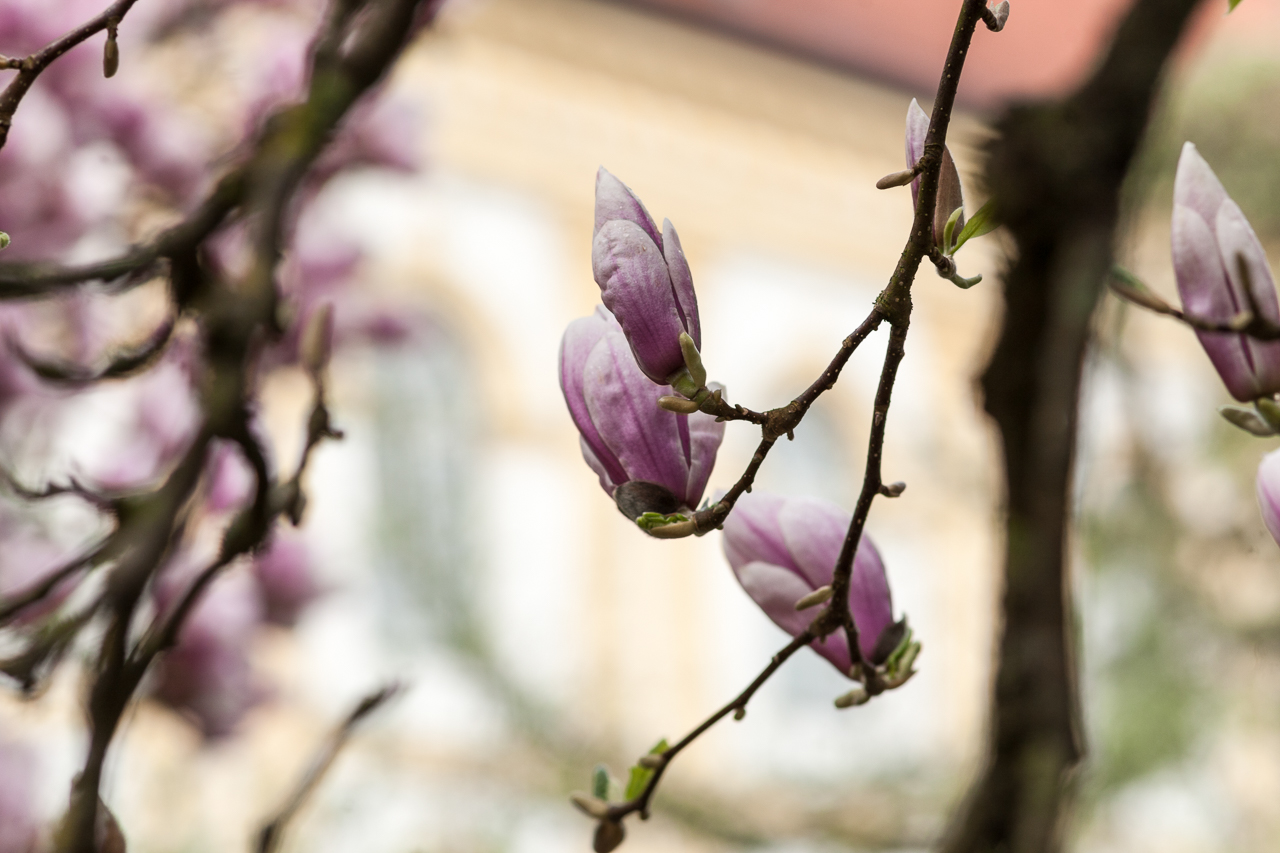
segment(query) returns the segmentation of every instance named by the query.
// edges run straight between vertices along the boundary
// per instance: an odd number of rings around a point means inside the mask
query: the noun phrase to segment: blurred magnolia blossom
[[[0,853],[35,853],[39,850],[41,821],[37,812],[36,793],[37,758],[35,751],[26,744],[10,739],[4,733],[0,733]]]
[[[7,143],[0,151],[0,228],[12,236],[5,260],[84,260],[141,238],[142,224],[180,215],[194,206],[272,110],[305,97],[310,46],[323,5],[304,0],[261,0],[253,14],[269,37],[237,62],[234,75],[217,75],[217,86],[241,89],[207,109],[191,109],[191,93],[170,93],[155,75],[141,73],[154,46],[202,29],[238,0],[150,0],[135,6],[119,28],[120,74],[104,80],[100,38],[74,48],[43,72],[19,108]],[[64,365],[86,374],[104,365],[139,329],[114,319],[88,292],[40,303],[38,310],[61,317],[60,323],[33,323],[34,306],[0,303],[0,417],[6,442],[21,444],[23,465],[60,484],[70,477],[90,490],[114,495],[155,488],[191,446],[203,419],[198,398],[205,357],[195,327],[180,316],[159,359],[136,376],[87,388],[41,380],[28,361]],[[284,333],[258,353],[252,377],[299,363],[300,332],[323,305],[334,310],[333,346],[394,344],[413,338],[425,323],[410,311],[393,309],[353,289],[361,272],[362,250],[309,215],[328,178],[351,168],[417,169],[417,115],[403,103],[373,92],[350,112],[323,155],[308,174],[285,222],[285,254],[278,272]],[[160,656],[150,682],[151,696],[186,715],[209,738],[230,735],[252,707],[270,694],[251,667],[251,646],[266,624],[291,626],[320,591],[303,539],[291,531],[276,531],[267,548],[208,587],[183,626],[176,646]],[[170,558],[151,586],[152,601],[161,613],[175,606],[198,572],[210,563],[225,526],[252,498],[256,478],[237,445],[217,439],[206,458],[202,490]],[[8,0],[0,5],[0,54],[22,57],[102,12],[99,0]],[[61,563],[61,548],[0,522],[0,595],[31,587]],[[252,256],[243,224],[233,219],[201,246],[201,259],[213,276],[233,281],[247,272]],[[22,619],[42,618],[59,605],[78,581],[72,578]],[[72,434],[69,466],[54,448],[57,431]]]
[[[1225,324],[1244,313],[1255,311],[1271,322],[1280,324],[1280,312],[1274,282],[1264,250],[1246,218],[1191,142],[1183,145],[1176,172],[1172,224],[1172,257],[1179,293],[1187,314]],[[1195,332],[1230,393],[1239,401],[1249,401],[1280,392],[1280,341],[1259,341],[1244,333],[1200,331]]]
[[[239,509],[249,503],[255,490],[255,476],[241,449],[233,442],[219,439],[212,443],[206,465],[206,483],[204,508],[207,512],[220,513]]]
[[[37,532],[6,517],[0,523],[0,540],[4,543],[0,553],[0,600],[25,592],[43,580],[67,561],[75,552],[41,536]],[[19,611],[14,621],[20,625],[35,622],[57,609],[74,588],[75,579],[69,578],[60,584],[49,594]]]
[[[254,3],[269,9],[267,50],[252,53],[236,69],[242,97],[226,103],[241,104],[239,119],[202,124],[202,113],[188,110],[157,92],[153,82],[128,72],[130,54],[147,51],[150,38],[174,33],[177,21],[200,22],[232,1],[213,4],[188,0],[161,0],[133,8],[121,28],[122,74],[103,79],[100,47],[86,43],[71,50],[43,74],[21,105],[7,144],[0,151],[0,227],[14,239],[5,256],[12,260],[58,258],[91,233],[118,244],[126,241],[119,219],[139,197],[157,198],[176,210],[187,209],[216,176],[215,159],[229,155],[217,149],[252,133],[271,110],[305,97],[307,60],[320,7],[303,0],[278,0]],[[310,174],[294,216],[302,216],[324,181],[345,168],[370,167],[409,171],[418,168],[417,116],[405,101],[374,94],[353,109]],[[75,0],[51,4],[40,0],[15,0],[0,9],[0,53],[14,57],[35,50],[101,11],[98,4]],[[320,251],[322,267],[328,262],[328,245],[322,241],[293,241],[286,257],[303,274],[316,265],[308,255]],[[383,338],[392,325],[365,306],[356,306],[362,325]],[[236,270],[226,252],[245,252],[241,240],[223,241],[223,268]],[[108,160],[124,171],[124,181],[106,181]],[[243,129],[234,140],[217,140],[227,126]],[[358,255],[343,268],[343,285],[356,271]]]
[[[130,382],[127,405],[131,406],[132,418],[116,445],[99,457],[83,461],[88,477],[98,488],[111,493],[129,492],[152,485],[167,473],[189,446],[199,427],[200,415],[195,396],[195,341],[184,339],[171,344],[167,357],[153,368]]]
[[[220,576],[202,595],[181,628],[176,645],[161,656],[154,671],[151,692],[158,701],[177,710],[193,722],[207,739],[231,735],[247,713],[269,695],[268,689],[254,673],[249,652],[255,631],[263,622],[264,610],[252,576],[244,571],[233,571]],[[171,612],[204,565],[193,550],[179,553],[161,573],[155,585],[154,600],[160,613]]]
[[[797,602],[830,583],[852,516],[833,504],[814,498],[785,498],[758,491],[742,495],[724,525],[723,550],[741,586],[769,618],[793,637],[803,633],[818,615],[815,609],[796,610]],[[894,630],[892,600],[882,560],[870,538],[864,534],[855,555],[848,600],[863,658],[877,664],[884,662],[896,647],[901,634]],[[849,674],[851,659],[845,636],[839,631],[811,644],[814,649],[844,674]]]
[[[293,627],[305,607],[321,594],[322,590],[316,578],[310,553],[303,538],[295,532],[278,527],[269,543],[254,559],[252,567],[266,622],[285,627]]]
[[[711,415],[700,412],[691,415],[677,414],[658,407],[657,398],[672,393],[670,386],[655,385],[638,367],[620,325],[609,312],[599,306],[593,315],[572,321],[564,334],[560,352],[560,383],[572,419],[579,432],[582,455],[623,514],[633,520],[650,511],[664,515],[696,509],[708,482],[725,427]]]

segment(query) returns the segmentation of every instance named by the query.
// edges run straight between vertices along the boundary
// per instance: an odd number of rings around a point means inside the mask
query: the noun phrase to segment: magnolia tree
[[[222,156],[176,109],[114,76],[136,45],[191,35],[232,2],[68,2],[51,9],[33,0],[0,10],[0,65],[13,72],[0,97],[0,210],[9,260],[0,267],[6,349],[0,357],[0,415],[14,448],[6,460],[0,572],[0,669],[18,690],[37,691],[73,647],[93,649],[85,705],[89,745],[58,826],[38,826],[27,780],[38,756],[0,733],[0,852],[124,850],[126,837],[98,795],[104,762],[131,703],[150,698],[182,711],[207,738],[226,737],[263,692],[248,668],[245,642],[261,624],[291,625],[319,591],[303,541],[287,529],[304,518],[304,476],[314,446],[339,434],[330,421],[324,376],[332,348],[355,341],[390,343],[414,335],[413,325],[344,289],[359,253],[328,236],[309,234],[308,207],[324,181],[350,164],[411,169],[401,115],[372,95],[406,44],[436,13],[432,0],[334,0],[316,23],[299,1],[296,32],[257,68],[257,90],[241,93],[243,138]],[[881,190],[910,186],[914,217],[897,268],[821,374],[786,405],[758,412],[730,399],[703,366],[700,317],[690,264],[671,221],[659,225],[622,181],[602,168],[597,175],[592,267],[603,305],[567,327],[560,351],[560,382],[586,463],[638,535],[669,539],[720,532],[726,560],[745,591],[791,637],[744,690],[676,743],[660,742],[618,782],[602,767],[572,802],[595,821],[594,850],[616,849],[631,815],[648,816],[656,789],[675,759],[724,716],[742,719],[754,694],[791,657],[809,647],[851,681],[834,706],[852,709],[904,684],[928,660],[905,614],[895,613],[887,568],[868,533],[875,498],[902,498],[907,485],[887,478],[881,464],[897,370],[907,351],[915,277],[924,261],[961,289],[981,282],[960,272],[956,253],[1000,225],[1007,231],[1003,328],[982,380],[983,401],[1001,437],[1007,535],[1000,639],[986,763],[941,844],[946,852],[1057,850],[1074,770],[1081,758],[1070,609],[1064,564],[1081,371],[1093,311],[1108,284],[1120,296],[1193,327],[1238,406],[1222,409],[1229,421],[1257,435],[1280,434],[1280,310],[1267,260],[1246,218],[1190,143],[1176,169],[1172,252],[1182,310],[1169,305],[1112,260],[1121,185],[1141,140],[1160,79],[1197,0],[1135,0],[1089,80],[1064,100],[1013,107],[999,119],[985,158],[986,205],[967,216],[959,175],[945,144],[958,86],[976,26],[1000,32],[1011,18],[1009,1],[957,0],[959,14],[931,112],[906,105],[905,168],[879,181]],[[860,494],[852,512],[813,498],[752,493],[752,483],[778,440],[804,440],[802,423],[813,403],[836,384],[851,354],[881,330],[888,331]],[[261,425],[259,393],[272,370],[302,368],[314,389],[300,459],[280,461]],[[133,416],[110,436],[110,451],[50,473],[47,435],[87,425],[79,402],[105,385],[117,385]],[[107,147],[127,171],[129,192],[173,223],[159,231],[120,221],[120,205],[87,201],[64,166],[90,146]],[[730,490],[703,498],[728,421],[760,429],[757,451]],[[1280,541],[1280,454],[1259,465],[1258,498],[1267,527]],[[71,531],[32,522],[40,504],[58,498],[80,501],[96,521]],[[257,841],[269,851],[328,761],[322,759]],[[321,755],[330,759],[355,724],[391,694],[382,689],[360,703]],[[163,307],[151,329],[118,304],[145,290]]]
[[[7,439],[4,475],[10,496],[0,508],[4,553],[0,566],[0,669],[18,690],[36,693],[71,649],[91,649],[87,709],[88,749],[58,825],[39,826],[32,782],[39,755],[0,731],[0,852],[123,850],[125,835],[98,795],[105,761],[123,716],[136,700],[158,701],[184,714],[207,740],[229,736],[268,689],[253,673],[247,652],[254,636],[269,625],[289,627],[320,592],[305,541],[293,530],[305,512],[304,478],[314,447],[337,436],[326,405],[326,368],[333,348],[355,343],[390,344],[413,337],[417,323],[403,311],[388,311],[348,287],[361,259],[357,247],[326,231],[309,212],[325,180],[350,167],[413,169],[412,115],[375,92],[406,43],[433,19],[438,3],[417,0],[261,3],[271,15],[270,47],[242,65],[235,108],[216,119],[238,132],[224,140],[187,105],[161,96],[144,78],[116,73],[149,49],[196,39],[235,3],[34,1],[0,9],[0,63],[10,78],[0,97],[0,205],[7,261],[0,272],[0,316],[6,345],[0,359],[0,410]],[[272,372],[303,370],[314,390],[299,458],[281,459],[267,436],[258,399]],[[96,155],[125,178],[113,193],[84,180],[72,164]],[[60,529],[41,517],[41,504],[79,501],[92,518]],[[125,426],[95,419],[85,401],[111,394]],[[391,694],[381,689],[360,704],[335,734],[334,748],[358,720]],[[296,802],[265,826],[258,846],[273,849]],[[68,439],[83,451],[58,468],[58,441]],[[147,220],[173,223],[158,231],[139,225]]]

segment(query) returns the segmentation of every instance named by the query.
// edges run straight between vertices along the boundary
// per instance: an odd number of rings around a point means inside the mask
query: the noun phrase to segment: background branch
[[[1102,64],[1080,90],[1063,101],[1013,108],[998,122],[999,135],[988,153],[986,173],[992,194],[1015,241],[1015,254],[1004,276],[1005,319],[996,349],[982,379],[986,407],[1000,433],[1004,458],[1007,521],[1003,624],[994,689],[988,762],[954,820],[943,853],[1051,853],[1061,847],[1061,830],[1072,773],[1082,753],[1071,616],[1064,565],[1082,364],[1091,336],[1091,316],[1111,269],[1122,182],[1144,132],[1165,64],[1198,0],[1137,0],[1118,30]]]
[[[92,853],[100,800],[98,792],[106,754],[122,716],[152,661],[178,637],[184,616],[226,565],[263,544],[277,515],[288,508],[273,500],[276,485],[250,425],[254,364],[263,344],[279,336],[275,271],[282,254],[287,216],[296,189],[350,107],[385,74],[410,36],[422,0],[340,0],[328,16],[312,58],[310,86],[305,102],[279,109],[267,119],[244,165],[224,178],[192,217],[126,257],[145,260],[169,254],[174,275],[182,271],[175,264],[190,260],[196,247],[238,203],[249,224],[255,258],[244,280],[232,283],[197,277],[203,310],[197,318],[208,362],[201,386],[204,427],[162,489],[139,498],[121,522],[126,551],[107,578],[109,625],[99,654],[89,701],[90,745],[84,768],[74,784],[60,849],[74,853]],[[217,436],[237,441],[255,473],[256,493],[250,506],[238,514],[226,531],[218,559],[200,573],[172,613],[161,613],[131,650],[132,624],[140,597],[176,543],[211,442]],[[65,271],[51,270],[45,280],[51,285],[72,283]]]
[[[378,689],[362,699],[335,730],[319,752],[298,784],[297,788],[277,813],[261,830],[256,847],[257,853],[274,853],[279,847],[288,824],[296,815],[316,788],[360,723],[400,692],[401,688],[395,683]]]

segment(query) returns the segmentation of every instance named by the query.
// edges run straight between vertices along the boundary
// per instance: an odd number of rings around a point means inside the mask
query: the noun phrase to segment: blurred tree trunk
[[[991,716],[987,763],[958,812],[941,849],[946,853],[1046,853],[1060,849],[1074,772],[1082,754],[1071,606],[1064,566],[1082,363],[1091,335],[1091,318],[1111,265],[1122,183],[1145,130],[1166,62],[1199,0],[1136,0],[1094,74],[1078,91],[1061,101],[1013,107],[1001,117],[985,168],[992,196],[1015,244],[1002,282],[1006,314],[997,347],[982,378],[986,409],[999,429],[1004,457],[1007,525],[1003,622]]]

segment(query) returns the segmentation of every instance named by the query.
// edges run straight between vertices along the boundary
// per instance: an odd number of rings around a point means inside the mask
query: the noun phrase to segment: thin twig
[[[848,637],[850,657],[855,664],[861,660],[856,627],[849,609],[848,598],[854,559],[872,503],[883,485],[881,470],[885,429],[898,367],[903,357],[912,308],[910,290],[920,263],[933,245],[933,215],[948,127],[965,58],[976,27],[985,8],[985,0],[965,0],[956,24],[925,140],[921,181],[912,232],[889,284],[877,300],[877,307],[891,323],[891,332],[874,404],[873,417],[862,487],[833,575],[833,599],[818,633],[843,627]],[[869,677],[866,687],[873,695],[879,685],[875,678]]]
[[[34,53],[20,59],[10,58],[5,64],[11,68],[16,68],[19,72],[0,94],[0,149],[6,143],[13,116],[19,104],[39,75],[53,62],[72,48],[99,32],[117,26],[137,0],[117,0],[97,16]]]
[[[641,793],[633,799],[609,806],[608,818],[617,821],[634,812],[639,812],[642,819],[648,819],[650,803],[665,770],[671,760],[719,721],[729,714],[745,709],[752,697],[793,654],[814,640],[816,635],[807,630],[797,636],[777,653],[773,657],[761,673],[736,697],[702,722],[658,757],[660,762]]]
[[[1196,330],[1201,331],[1242,334],[1260,341],[1271,341],[1280,340],[1280,325],[1268,319],[1258,310],[1252,288],[1247,286],[1245,292],[1251,306],[1241,311],[1236,317],[1226,321],[1219,321],[1187,313],[1169,304],[1128,271],[1118,267],[1112,267],[1109,286],[1114,294],[1125,301],[1139,306],[1158,314],[1169,316]],[[1242,266],[1248,284],[1247,267]]]
[[[16,339],[10,339],[9,348],[18,358],[40,377],[56,385],[80,388],[107,380],[129,378],[149,368],[163,355],[172,339],[176,326],[177,317],[170,317],[144,341],[136,346],[124,348],[108,357],[105,363],[90,369],[67,361],[41,359],[27,352]]]
[[[289,798],[276,814],[260,831],[256,848],[257,853],[273,853],[278,849],[287,826],[316,788],[360,723],[401,691],[401,685],[393,683],[378,689],[362,699],[335,730],[321,749]]]
[[[790,436],[819,397],[835,385],[843,368],[861,343],[878,328],[884,318],[874,307],[867,318],[842,343],[841,347],[823,372],[809,387],[786,406],[771,410],[763,414],[762,439],[745,470],[738,480],[718,502],[694,514],[692,532],[700,535],[720,527],[728,517],[740,496],[751,490],[756,476],[770,450],[782,435]]]

